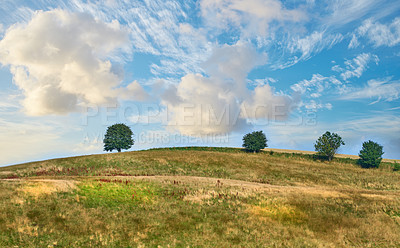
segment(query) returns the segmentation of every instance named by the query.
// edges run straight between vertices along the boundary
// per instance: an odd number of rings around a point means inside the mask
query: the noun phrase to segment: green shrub
[[[249,152],[258,152],[266,147],[267,147],[267,139],[265,135],[262,131],[254,131],[254,132],[246,134],[243,138],[243,144],[242,146]]]
[[[400,171],[400,163],[395,162],[392,166],[393,167],[393,171]]]
[[[378,168],[380,164],[382,159],[382,155],[384,154],[383,149],[383,147],[377,143],[370,140],[366,142],[363,142],[362,149],[359,153],[359,157],[358,163],[364,168]]]
[[[338,134],[327,131],[320,137],[319,137],[314,146],[316,151],[317,151],[317,157],[321,158],[325,158],[330,161],[331,161],[340,146],[345,144],[341,137]]]

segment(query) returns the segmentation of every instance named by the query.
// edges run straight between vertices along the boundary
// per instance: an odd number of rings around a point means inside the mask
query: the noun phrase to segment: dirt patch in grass
[[[19,180],[23,183],[22,186],[17,190],[20,192],[36,197],[38,197],[42,195],[50,194],[56,192],[68,192],[76,188],[76,182],[73,180],[67,180],[45,179],[35,179],[33,180]]]

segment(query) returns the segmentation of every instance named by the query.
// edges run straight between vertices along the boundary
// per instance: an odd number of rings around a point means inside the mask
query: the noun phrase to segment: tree
[[[314,146],[316,151],[317,151],[317,155],[323,156],[327,158],[329,162],[330,161],[331,161],[340,146],[345,144],[341,137],[338,134],[327,131],[320,137],[319,137]]]
[[[369,141],[363,142],[362,148],[359,153],[359,158],[358,163],[364,168],[378,168],[380,164],[382,159],[382,155],[384,154],[383,150],[383,146],[382,146],[377,143],[370,140]]]
[[[254,152],[258,152],[266,147],[267,147],[267,139],[265,135],[262,131],[254,131],[254,132],[246,134],[243,138],[243,145],[242,145],[247,151]]]
[[[112,152],[115,148],[118,152],[121,152],[121,149],[129,149],[134,143],[134,141],[132,137],[133,133],[130,128],[127,125],[123,124],[115,124],[113,125],[108,127],[105,136],[103,143],[104,141],[104,150]]]

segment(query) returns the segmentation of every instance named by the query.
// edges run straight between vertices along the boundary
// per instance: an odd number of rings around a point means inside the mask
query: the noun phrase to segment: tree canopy
[[[267,139],[265,135],[262,131],[254,131],[254,132],[246,134],[243,138],[243,145],[242,145],[247,151],[252,152],[258,152],[266,147],[267,147]]]
[[[359,153],[359,157],[358,163],[364,168],[378,168],[380,164],[382,159],[382,155],[384,154],[383,149],[383,147],[377,143],[370,140],[369,141],[363,142],[362,148]]]
[[[338,134],[327,131],[320,137],[319,137],[314,146],[316,151],[318,155],[326,157],[329,161],[331,161],[339,148],[341,145],[345,145],[344,141],[342,139]]]
[[[127,125],[123,124],[115,124],[113,125],[108,127],[103,141],[104,143],[104,150],[112,152],[111,151],[116,150],[120,153],[122,149],[127,149],[131,148],[134,143],[134,141],[132,137],[133,133],[131,129]]]

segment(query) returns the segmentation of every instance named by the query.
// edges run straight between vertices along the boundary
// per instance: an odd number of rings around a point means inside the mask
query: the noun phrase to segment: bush
[[[345,144],[341,137],[338,134],[327,131],[320,137],[319,137],[314,146],[318,157],[323,157],[330,161],[331,161],[340,146]]]
[[[393,167],[393,171],[400,171],[400,163],[395,162],[392,166]]]
[[[267,147],[267,140],[265,134],[261,131],[254,131],[254,132],[246,134],[243,138],[243,144],[242,146],[249,152],[258,152],[266,147]]]
[[[377,143],[370,140],[368,141],[363,143],[362,148],[359,153],[359,157],[358,163],[364,168],[378,168],[380,164],[382,159],[382,155],[384,154],[383,149],[383,147]]]

